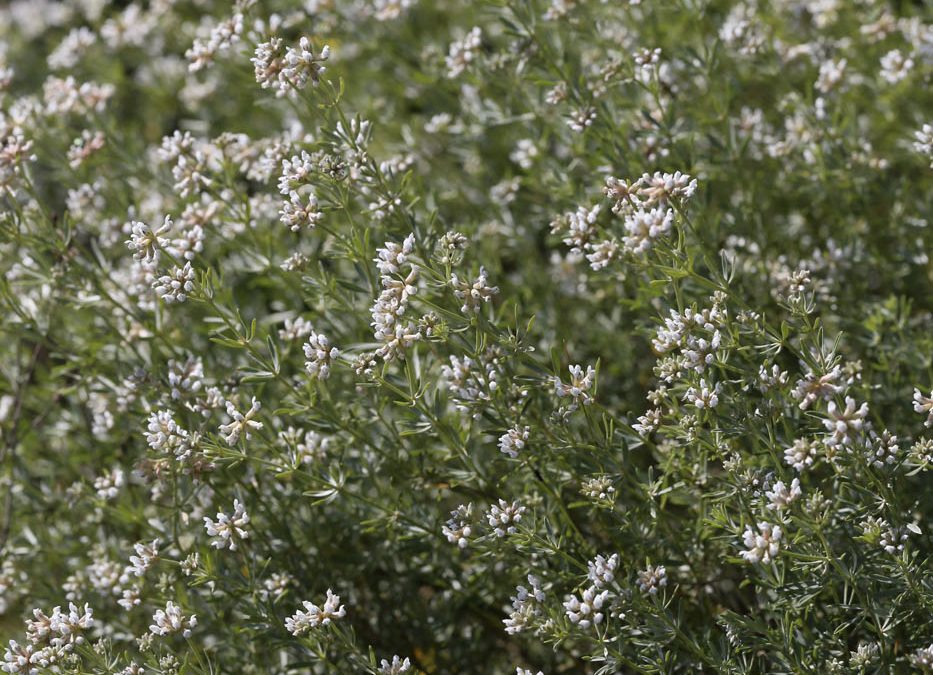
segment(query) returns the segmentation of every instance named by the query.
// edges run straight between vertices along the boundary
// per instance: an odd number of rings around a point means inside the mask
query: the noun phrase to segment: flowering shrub
[[[0,670],[9,673],[782,673],[915,672],[933,669],[932,469],[933,465],[933,181],[933,30],[921,2],[873,0],[491,0],[476,3],[439,0],[155,0],[140,2],[14,0],[0,8],[0,304],[4,310],[0,390]]]

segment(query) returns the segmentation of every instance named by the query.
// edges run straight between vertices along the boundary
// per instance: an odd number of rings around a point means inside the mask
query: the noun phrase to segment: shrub
[[[923,2],[756,1],[418,0],[158,0],[139,2],[15,0],[0,10],[0,303],[4,311],[0,392],[0,620],[5,673],[756,673],[912,672],[933,668],[930,469],[933,464],[933,268],[930,261],[933,36]]]

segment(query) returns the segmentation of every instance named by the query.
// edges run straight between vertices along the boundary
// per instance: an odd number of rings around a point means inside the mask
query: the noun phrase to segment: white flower
[[[494,528],[495,534],[500,538],[516,532],[515,524],[521,521],[522,515],[526,509],[516,501],[510,504],[500,498],[497,505],[492,505],[486,515],[489,525]]]
[[[313,330],[312,323],[302,317],[298,317],[294,319],[286,318],[284,322],[284,327],[278,331],[279,339],[287,341],[296,340],[310,335]]]
[[[880,61],[881,67],[881,77],[890,84],[896,84],[907,77],[914,66],[914,62],[912,58],[906,56],[899,50],[895,49],[890,51],[883,55]]]
[[[933,642],[930,645],[924,648],[917,649],[911,656],[910,659],[913,664],[924,671],[933,671]]]
[[[508,455],[514,459],[518,457],[520,451],[524,449],[526,443],[529,437],[530,429],[528,426],[522,427],[517,426],[510,429],[499,438],[498,445],[500,452]]]
[[[124,484],[125,481],[123,468],[118,467],[114,467],[111,471],[96,478],[94,482],[94,487],[99,497],[105,500],[111,500],[117,497],[120,489]]]
[[[798,380],[792,395],[800,401],[799,408],[804,411],[819,398],[830,400],[835,394],[839,394],[844,390],[844,386],[836,383],[842,376],[841,367],[837,365],[829,372],[819,377],[814,372],[808,372],[803,379]]]
[[[375,13],[375,18],[380,21],[387,21],[396,19],[400,16],[407,10],[414,6],[417,0],[373,0],[373,9]],[[404,662],[408,663],[407,657]]]
[[[896,555],[904,550],[904,545],[908,538],[907,532],[903,528],[889,527],[880,535],[879,543],[883,550],[890,555]]]
[[[27,639],[34,644],[45,643],[55,652],[61,653],[72,651],[73,647],[84,643],[85,639],[83,633],[94,625],[93,611],[86,603],[82,608],[71,602],[66,613],[57,605],[53,610],[50,617],[39,609],[33,609],[33,619],[26,621],[26,630]],[[39,672],[36,670],[28,670],[23,672]],[[30,661],[31,664],[39,661]]]
[[[914,136],[913,149],[917,152],[925,156],[931,160],[930,168],[933,168],[933,124],[924,124],[921,129],[914,132]]]
[[[833,434],[826,441],[827,446],[846,445],[852,445],[858,433],[862,431],[868,412],[868,404],[863,402],[861,406],[856,409],[856,403],[853,398],[846,396],[845,401],[846,405],[845,409],[840,411],[834,401],[830,401],[827,408],[827,418],[823,420],[824,427]]]
[[[308,601],[303,601],[304,611],[298,610],[291,616],[286,619],[285,624],[286,629],[295,636],[300,636],[312,629],[330,624],[334,619],[343,618],[346,613],[345,607],[340,604],[340,597],[334,594],[328,589],[323,607],[319,607]]]
[[[214,548],[222,549],[227,547],[231,550],[235,550],[238,542],[249,538],[249,534],[245,527],[249,524],[250,520],[242,503],[234,498],[234,511],[232,515],[228,515],[222,512],[218,512],[216,522],[208,517],[202,518],[208,535],[215,538],[211,543]]]
[[[915,388],[913,393],[914,411],[918,413],[928,415],[924,421],[924,426],[928,428],[933,426],[933,390],[929,397],[923,395],[919,389]]]
[[[321,64],[329,59],[330,49],[328,45],[323,46],[319,54],[315,54],[309,38],[302,36],[297,48],[289,47],[284,57],[285,65],[281,72],[281,77],[290,85],[296,89],[304,89],[309,80],[315,87],[319,82],[321,76],[327,68]]]
[[[683,200],[690,199],[697,188],[697,180],[678,171],[672,174],[660,172],[652,174],[645,173],[638,181],[638,195],[643,200],[646,207],[656,203],[666,205],[673,197]]]
[[[170,600],[168,601],[164,610],[160,609],[155,612],[152,618],[153,624],[149,627],[151,632],[156,635],[163,636],[180,632],[184,638],[190,637],[192,629],[197,625],[197,618],[195,614],[188,617],[184,615],[180,607]]]
[[[588,498],[596,502],[605,502],[612,503],[615,498],[615,494],[616,490],[612,484],[612,480],[607,476],[597,476],[585,480],[581,485],[581,493]]]
[[[240,12],[236,12],[231,16],[215,25],[211,30],[207,39],[198,38],[185,53],[185,57],[189,60],[189,72],[196,72],[212,64],[217,54],[227,50],[233,45],[239,42],[243,29],[244,15]]]
[[[413,234],[409,234],[401,244],[389,241],[385,243],[383,248],[377,249],[377,258],[373,260],[375,261],[381,275],[389,275],[400,274],[403,265],[409,264],[408,258],[414,251],[415,239]]]
[[[754,564],[762,563],[766,564],[771,562],[777,555],[780,549],[780,543],[783,537],[782,527],[765,522],[757,523],[758,533],[753,530],[751,526],[747,526],[742,540],[748,550],[740,552],[740,556],[748,562]]]
[[[187,299],[187,294],[194,290],[195,273],[190,261],[185,263],[184,267],[174,267],[172,271],[158,278],[152,286],[157,295],[168,303],[181,303]]]
[[[652,595],[657,594],[659,588],[665,587],[667,584],[666,567],[662,566],[655,567],[650,565],[644,570],[639,572],[637,583],[640,591]]]
[[[292,232],[297,232],[303,227],[314,228],[322,217],[318,202],[314,195],[308,195],[303,201],[298,192],[293,191],[289,193],[289,200],[284,202],[279,212],[281,222],[290,228]]]
[[[649,250],[658,239],[670,232],[674,214],[672,209],[657,208],[649,210],[637,210],[625,217],[624,226],[627,234],[622,238],[626,250],[635,254],[642,254]]]
[[[461,281],[455,273],[451,275],[450,283],[454,290],[454,295],[462,302],[461,313],[478,313],[483,303],[487,302],[498,293],[499,288],[488,285],[488,274],[481,266],[479,276],[475,282]]]
[[[448,54],[446,58],[447,77],[452,79],[459,77],[475,58],[479,50],[482,39],[482,30],[478,27],[473,27],[461,40],[451,43]]]
[[[286,573],[274,572],[268,578],[263,581],[263,586],[259,593],[264,600],[275,602],[279,600],[286,592],[289,586],[293,581],[292,577]]]
[[[291,196],[300,187],[308,184],[311,176],[314,172],[314,165],[311,157],[306,151],[302,150],[300,154],[287,158],[282,159],[281,166],[281,173],[278,183],[278,187],[281,194],[288,196],[291,201]]]
[[[411,663],[409,658],[402,659],[397,655],[393,656],[391,663],[385,659],[381,659],[379,670],[380,675],[399,675],[410,671],[411,667]]]
[[[592,270],[598,271],[608,266],[618,255],[620,248],[618,242],[612,238],[606,240],[594,243],[590,242],[586,244],[586,248],[589,252],[585,257],[589,262]]]
[[[597,233],[596,222],[601,211],[601,205],[597,204],[589,209],[580,205],[575,211],[569,212],[555,220],[551,226],[554,234],[566,227],[567,232],[562,242],[571,247],[571,253],[581,254],[590,240]]]
[[[328,379],[333,362],[339,357],[340,351],[335,347],[331,347],[329,340],[325,335],[312,331],[307,342],[303,348],[306,359],[305,366],[306,370],[311,377],[323,380]]]
[[[129,560],[131,565],[132,572],[138,577],[142,577],[152,564],[158,558],[160,539],[155,539],[148,545],[141,542],[134,544],[135,555],[130,556]]]
[[[173,418],[171,412],[164,410],[151,413],[148,420],[146,439],[149,447],[155,450],[173,454],[180,460],[186,459],[191,454],[191,445],[189,439],[189,433],[178,425]]]
[[[654,48],[652,49],[644,48],[632,54],[633,62],[643,71],[650,72],[652,66],[656,66],[660,61],[662,51],[661,48]]]
[[[662,408],[653,408],[646,411],[644,415],[639,416],[637,423],[633,425],[633,429],[642,436],[647,436],[659,428],[663,413]]]
[[[847,64],[847,60],[843,58],[838,61],[826,60],[820,64],[819,73],[815,86],[817,90],[823,93],[828,93],[838,85],[843,80]]]
[[[567,616],[571,622],[585,629],[591,626],[600,624],[604,618],[603,607],[610,594],[608,590],[599,591],[595,585],[584,590],[579,599],[576,595],[569,596],[568,600],[563,603]]]
[[[418,268],[408,261],[408,256],[413,252],[415,242],[413,233],[407,237],[401,245],[393,242],[386,242],[384,248],[377,249],[378,258],[374,259],[381,274],[382,291],[371,309],[372,323],[375,339],[383,345],[376,351],[376,355],[387,361],[395,359],[408,347],[422,337],[420,333],[413,323],[407,323],[402,320],[407,308],[408,299],[417,292],[415,284],[418,278]],[[407,268],[403,279],[403,268]]]
[[[811,466],[814,462],[814,457],[816,446],[814,442],[803,439],[796,439],[791,447],[784,450],[784,461],[798,471],[802,471]]]
[[[877,468],[883,468],[887,465],[892,465],[896,463],[900,454],[900,448],[897,443],[898,438],[885,429],[880,435],[873,431],[870,431],[870,442],[865,449],[866,459],[870,462]]]
[[[136,221],[130,222],[131,236],[126,242],[127,247],[133,251],[133,258],[145,262],[157,262],[159,255],[159,250],[169,245],[169,239],[159,236],[171,230],[173,222],[169,216],[165,216],[163,223],[159,228],[154,231],[142,222]]]
[[[781,510],[787,507],[801,495],[800,483],[798,478],[794,478],[789,488],[783,481],[777,481],[765,494],[769,501],[767,508],[773,510]]]
[[[105,138],[102,132],[96,132],[93,134],[88,130],[84,130],[81,136],[75,139],[68,151],[67,156],[69,163],[72,169],[77,169],[91,156],[105,146]]]
[[[539,156],[539,151],[534,140],[527,138],[518,141],[515,148],[509,155],[510,160],[515,163],[523,169],[528,170],[533,166],[535,159]]]
[[[774,364],[769,372],[763,364],[759,368],[759,374],[758,379],[759,383],[759,387],[762,392],[766,392],[776,387],[786,384],[788,380],[788,375],[787,371],[781,370],[779,366]]]
[[[711,389],[705,379],[701,379],[698,387],[690,387],[684,396],[684,400],[688,401],[700,409],[708,409],[715,408],[718,404],[719,400],[718,396],[720,392],[720,384],[718,383]]]
[[[468,540],[472,533],[472,527],[470,523],[472,516],[472,504],[458,506],[458,508],[450,512],[450,517],[442,528],[442,534],[447,538],[448,542],[456,544],[460,549],[465,548],[468,544]]]
[[[250,429],[259,429],[263,428],[263,424],[252,419],[261,408],[260,402],[253,396],[250,409],[244,414],[237,411],[233,403],[229,399],[226,403],[226,412],[233,420],[229,423],[220,425],[219,430],[226,443],[230,445],[235,445],[239,440],[241,435],[245,435],[246,439],[250,438]]]
[[[590,106],[585,106],[574,110],[566,120],[566,123],[571,130],[579,134],[592,125],[596,118],[596,110]]]
[[[254,56],[251,60],[254,66],[254,72],[257,83],[264,89],[270,88],[275,90],[277,96],[282,97],[289,93],[290,89],[287,81],[282,74],[286,64],[282,38],[272,37],[266,42],[259,43],[256,48]]]
[[[572,365],[569,369],[571,377],[570,383],[566,384],[556,377],[554,381],[557,396],[564,397],[568,396],[573,398],[575,403],[581,403],[585,405],[592,403],[593,399],[589,392],[594,387],[596,370],[591,366],[587,366],[586,371],[579,365]]]
[[[611,583],[614,579],[614,573],[618,566],[619,562],[619,558],[618,554],[613,554],[608,558],[601,555],[597,555],[594,560],[588,562],[588,578],[596,588],[603,588]]]
[[[507,618],[503,620],[506,632],[510,634],[516,634],[525,630],[533,619],[540,614],[539,605],[545,601],[545,595],[542,589],[540,580],[536,576],[529,574],[527,578],[530,586],[530,590],[524,586],[520,585],[516,588],[516,595],[512,597],[512,610]]]

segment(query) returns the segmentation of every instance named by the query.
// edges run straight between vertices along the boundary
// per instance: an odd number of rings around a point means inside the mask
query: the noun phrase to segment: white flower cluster
[[[409,298],[417,292],[415,284],[418,278],[418,268],[407,260],[414,250],[414,235],[410,234],[401,245],[387,241],[383,248],[377,250],[378,256],[375,261],[380,272],[380,278],[383,289],[371,309],[372,325],[376,341],[382,345],[375,354],[388,362],[401,356],[405,350],[422,336],[414,324],[403,321]]]
[[[933,642],[929,646],[917,649],[910,657],[911,663],[924,672],[933,671]]]
[[[540,607],[545,601],[545,596],[540,579],[530,573],[527,578],[530,589],[520,584],[516,589],[516,594],[511,598],[512,608],[508,618],[504,619],[505,629],[508,634],[523,633],[541,612]]]
[[[330,346],[330,342],[326,335],[312,331],[303,349],[306,359],[305,366],[306,370],[311,377],[316,379],[325,380],[329,377],[332,365],[340,355],[339,348]]]
[[[656,595],[660,588],[666,587],[667,583],[667,575],[665,566],[656,566],[649,565],[646,569],[638,573],[637,584],[640,591],[651,595]]]
[[[794,478],[789,487],[782,481],[778,481],[772,486],[770,490],[766,491],[765,495],[769,501],[767,508],[773,510],[780,510],[785,509],[794,501],[801,496],[802,492],[800,486],[800,482],[798,478]]]
[[[909,56],[905,56],[899,49],[894,49],[883,55],[880,61],[881,69],[881,77],[890,84],[896,84],[908,77],[914,66],[914,60]]]
[[[190,261],[185,263],[183,267],[176,266],[168,273],[159,277],[153,284],[153,288],[157,295],[168,303],[185,302],[188,293],[194,290],[195,274]]]
[[[94,488],[99,498],[106,500],[114,500],[118,495],[125,482],[125,473],[121,467],[117,466],[109,471],[95,478],[94,483]]]
[[[198,624],[196,615],[186,616],[177,604],[169,600],[164,609],[160,609],[155,612],[152,618],[153,623],[148,627],[153,635],[164,636],[180,633],[185,638],[190,637],[193,629]]]
[[[491,505],[486,517],[490,527],[494,528],[494,532],[498,538],[504,537],[508,534],[513,534],[517,531],[516,526],[521,520],[526,508],[517,501],[509,503],[502,499],[499,499],[498,504]]]
[[[924,396],[919,389],[915,388],[913,393],[914,411],[920,414],[925,415],[924,426],[928,428],[933,427],[933,392],[928,396]]]
[[[458,78],[475,59],[481,45],[482,39],[482,30],[478,27],[474,27],[461,39],[450,44],[448,55],[446,58],[447,76],[451,79]]]
[[[474,314],[478,313],[483,303],[487,302],[498,293],[498,287],[488,286],[488,274],[484,268],[480,268],[479,275],[475,282],[463,281],[455,274],[451,275],[450,283],[454,290],[454,294],[462,303],[461,312],[468,314]]]
[[[565,383],[560,379],[555,376],[554,381],[555,391],[559,397],[569,397],[573,399],[574,405],[580,404],[587,405],[593,403],[593,397],[590,391],[594,387],[596,371],[592,366],[587,366],[585,372],[580,365],[576,364],[569,367],[570,377],[570,383]]]
[[[205,68],[213,63],[218,54],[227,51],[240,41],[244,26],[244,13],[256,0],[238,0],[235,4],[235,11],[233,15],[215,25],[211,30],[207,38],[195,40],[191,48],[186,51],[185,55],[189,62],[188,68],[192,72],[196,72]]]
[[[670,362],[670,369],[659,374],[665,382],[672,382],[681,375],[683,369],[691,369],[698,373],[703,373],[709,365],[713,363],[722,345],[722,330],[729,317],[727,309],[722,306],[722,298],[714,296],[712,306],[698,311],[692,308],[687,308],[681,313],[673,309],[669,310],[669,316],[664,319],[664,325],[658,328],[656,336],[652,341],[653,348],[660,354],[665,354],[679,349],[680,353]]]
[[[814,464],[818,443],[814,441],[802,438],[797,438],[794,442],[792,446],[784,450],[784,461],[800,473]]]
[[[563,603],[568,620],[584,629],[601,624],[604,619],[604,607],[611,593],[607,590],[600,591],[596,586],[590,586],[584,590],[580,596],[572,595]]]
[[[592,584],[597,588],[603,588],[613,582],[615,577],[615,571],[619,564],[619,554],[613,554],[607,558],[602,555],[598,555],[592,560],[588,562],[588,577]]]
[[[921,128],[914,133],[913,147],[915,151],[930,160],[930,168],[933,168],[933,124],[924,124]],[[2,186],[2,173],[0,173],[0,186]],[[2,171],[2,164],[0,164],[0,171]]]
[[[148,419],[147,431],[145,435],[149,447],[154,450],[173,455],[182,462],[191,455],[194,440],[191,435],[176,422],[170,411],[166,410],[159,410],[151,413]]]
[[[830,401],[827,407],[827,418],[823,420],[824,427],[832,434],[826,439],[826,445],[831,447],[841,445],[848,446],[854,444],[862,431],[868,414],[868,404],[864,402],[858,408],[854,399],[847,396],[845,400],[845,408],[840,410],[834,401]]]
[[[261,408],[261,403],[253,396],[250,408],[245,414],[238,411],[234,403],[230,400],[226,400],[226,413],[232,418],[231,422],[220,425],[219,431],[225,442],[232,446],[238,442],[242,436],[249,440],[251,429],[256,430],[263,428],[263,423],[253,419]]]
[[[5,120],[0,115],[0,194],[7,192],[12,192],[24,175],[24,163],[33,162],[38,158],[32,153],[33,141],[27,140],[23,131],[19,126],[8,126]]]
[[[530,427],[526,426],[522,427],[517,426],[510,429],[498,439],[498,444],[499,450],[513,459],[517,458],[525,446],[530,434]]]
[[[716,407],[719,402],[719,394],[722,386],[718,383],[711,387],[706,380],[701,378],[698,385],[695,387],[691,386],[685,394],[684,400],[691,403],[700,409],[711,409]]]
[[[49,616],[39,609],[33,609],[33,618],[26,621],[26,642],[21,644],[11,639],[0,666],[0,670],[7,673],[38,673],[47,669],[58,670],[60,662],[79,645],[85,643],[85,633],[94,625],[93,612],[87,604],[82,607],[70,602],[68,610],[64,611],[57,605]]]
[[[237,549],[237,544],[249,538],[249,532],[245,529],[251,520],[243,505],[237,498],[233,500],[234,511],[231,515],[221,512],[217,512],[217,522],[208,517],[203,518],[204,523],[207,534],[215,539],[210,543],[213,547],[219,549],[228,548],[232,551]]]
[[[307,194],[303,196],[296,191],[292,191],[287,194],[289,199],[283,203],[279,213],[281,222],[290,228],[294,232],[298,232],[302,227],[313,228],[323,217],[317,198],[312,194]]]
[[[648,210],[641,209],[625,215],[624,222],[626,234],[623,238],[623,243],[627,251],[639,255],[648,251],[656,240],[668,234],[671,229],[674,214],[672,209],[666,209],[658,207]]]
[[[838,383],[842,376],[841,366],[836,365],[828,372],[819,376],[810,370],[803,379],[798,380],[792,394],[796,398],[800,401],[799,406],[800,410],[806,410],[818,399],[829,401],[834,395],[839,394],[844,390],[844,385]]]
[[[153,230],[143,222],[136,221],[130,222],[131,234],[130,239],[126,241],[126,246],[132,250],[134,259],[146,263],[158,262],[160,251],[168,246],[170,240],[161,236],[169,231],[173,224],[172,218],[166,215],[162,225]]]
[[[330,48],[325,44],[317,54],[309,38],[302,35],[297,46],[285,48],[281,38],[273,37],[257,46],[252,60],[256,80],[263,89],[273,89],[278,97],[289,95],[295,96],[311,82],[312,86],[317,86],[326,68],[323,64],[330,58]]]
[[[471,523],[473,506],[472,503],[467,505],[460,505],[454,510],[450,512],[450,517],[442,528],[442,533],[447,539],[449,543],[455,544],[461,549],[466,548],[469,542],[469,538],[472,534],[472,525]]]
[[[467,356],[459,357],[452,355],[448,358],[450,365],[445,364],[441,368],[441,376],[444,383],[451,393],[456,407],[462,411],[467,411],[474,406],[478,408],[498,390],[498,375],[495,359],[482,357],[479,362]]]
[[[740,556],[748,562],[754,564],[760,563],[765,564],[772,562],[780,550],[783,532],[781,527],[764,521],[757,524],[757,533],[751,526],[747,526],[743,538],[743,542],[747,549],[740,552]]]
[[[411,662],[408,657],[401,659],[398,655],[394,655],[391,662],[386,659],[381,659],[379,670],[379,675],[399,675],[411,671]]]
[[[308,601],[301,602],[305,610],[298,610],[285,620],[285,627],[294,636],[300,636],[315,628],[329,625],[335,619],[343,618],[346,614],[345,607],[339,603],[341,598],[328,589],[326,593],[325,603],[320,607]]]
[[[129,561],[133,574],[138,577],[142,577],[146,572],[158,558],[160,542],[158,538],[148,544],[141,542],[134,544],[135,555],[130,556]]]

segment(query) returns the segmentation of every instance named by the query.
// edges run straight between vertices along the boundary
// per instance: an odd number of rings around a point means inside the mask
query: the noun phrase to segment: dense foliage
[[[754,673],[904,673],[933,670],[933,361],[933,29],[928,3],[903,0],[194,0],[14,0],[0,8],[0,373],[0,670],[10,673]]]

